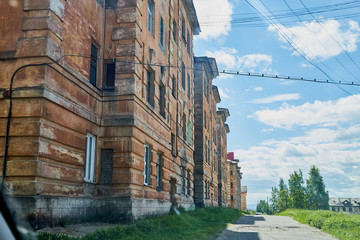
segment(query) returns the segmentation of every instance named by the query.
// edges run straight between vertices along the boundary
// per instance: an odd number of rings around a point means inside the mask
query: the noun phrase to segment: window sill
[[[163,191],[163,188],[159,187],[156,187],[156,190],[159,191]]]
[[[84,182],[87,183],[92,184],[96,184],[96,182],[94,181],[84,179]]]

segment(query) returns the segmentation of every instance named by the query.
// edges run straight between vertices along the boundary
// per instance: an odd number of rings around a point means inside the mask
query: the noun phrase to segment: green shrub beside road
[[[323,210],[314,211],[306,210],[294,210],[290,209],[283,212],[277,215],[288,216],[292,217],[301,223],[310,225],[330,234],[342,240],[351,240],[360,239],[360,215],[352,215],[345,213],[339,213]]]
[[[210,207],[208,208],[195,209],[194,211],[184,212],[182,211],[180,215],[175,214],[171,214],[159,217],[155,217],[137,221],[133,224],[129,225],[118,225],[114,227],[110,227],[105,229],[101,229],[86,235],[81,238],[72,238],[62,235],[43,233],[38,234],[38,240],[84,240],[107,239],[114,240],[119,239],[123,240],[138,239],[154,240],[165,239],[207,239],[211,237],[215,237],[217,233],[226,228],[227,224],[232,222],[244,214],[244,212],[229,208]]]

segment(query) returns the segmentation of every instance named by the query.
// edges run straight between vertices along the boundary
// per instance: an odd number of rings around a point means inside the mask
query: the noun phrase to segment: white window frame
[[[159,28],[159,45],[161,49],[161,50],[165,55],[165,23],[162,17],[160,15]]]
[[[84,181],[87,182],[95,182],[95,164],[96,144],[96,136],[90,133],[87,133],[86,138],[86,148],[84,176]]]
[[[144,185],[149,186],[151,186],[151,147],[148,145],[144,145],[145,152],[144,155],[144,169],[143,173],[144,179]]]
[[[152,0],[148,0],[147,5],[147,28],[153,37],[154,37],[154,29],[155,23],[154,25],[155,19],[155,2]]]
[[[163,179],[163,163],[164,159],[163,158],[163,154],[161,153],[157,153],[157,178],[156,176],[157,182],[157,189],[161,190],[163,187],[162,181]]]

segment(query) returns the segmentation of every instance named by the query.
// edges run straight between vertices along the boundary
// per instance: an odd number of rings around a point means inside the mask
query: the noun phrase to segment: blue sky
[[[229,108],[231,116],[227,119],[231,131],[228,136],[228,151],[235,151],[235,157],[239,159],[243,174],[243,185],[248,185],[248,200],[249,206],[270,195],[272,185],[277,187],[280,176],[287,181],[290,173],[301,168],[307,179],[307,173],[312,165],[316,165],[323,176],[330,197],[359,197],[360,183],[360,87],[305,82],[229,75],[221,74],[214,82],[219,88],[222,100],[219,106]],[[243,72],[274,74],[296,77],[323,79],[360,83],[360,2],[345,0],[332,1],[288,0],[247,0],[194,0],[202,30],[201,34],[195,38],[194,49],[196,56],[207,56],[216,58],[219,70],[233,70]],[[314,14],[309,15],[307,8]]]

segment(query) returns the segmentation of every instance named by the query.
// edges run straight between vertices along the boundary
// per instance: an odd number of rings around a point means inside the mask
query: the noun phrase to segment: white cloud
[[[227,35],[231,28],[231,16],[233,12],[233,5],[227,0],[194,0],[194,3],[199,21],[200,22],[201,32],[199,38],[206,40],[212,38],[216,38],[222,35]],[[216,20],[219,19],[219,21]]]
[[[228,70],[232,70],[236,69],[237,71],[248,72],[264,72],[268,73],[274,71],[270,67],[273,61],[271,55],[263,54],[251,54],[240,56],[237,55],[237,50],[232,48],[224,48],[214,51],[206,51],[205,55],[215,58],[219,66],[224,66]]]
[[[313,125],[330,126],[335,126],[340,123],[349,122],[357,122],[360,118],[360,95],[353,95],[345,98],[341,98],[336,101],[316,101],[313,103],[308,102],[299,106],[292,106],[285,103],[279,108],[274,110],[270,109],[261,110],[254,113],[251,117],[252,117],[265,124],[270,126],[279,128],[290,129],[296,126],[309,126]]]
[[[265,88],[261,87],[256,87],[255,86],[254,91],[258,92],[263,90]]]
[[[224,92],[221,88],[218,88],[220,96],[222,99],[231,99],[231,97],[225,93]]]
[[[280,41],[287,43],[286,39],[280,34],[282,33],[293,43],[294,47],[305,54],[309,59],[319,58],[323,60],[339,55],[345,50],[349,52],[355,51],[360,40],[360,28],[357,22],[350,20],[343,24],[336,20],[330,19],[322,20],[321,24],[315,21],[299,23],[297,26],[290,27],[286,27],[280,24],[268,28],[269,31],[277,32]],[[292,54],[299,55],[295,50]]]
[[[279,94],[281,95],[277,95],[265,98],[255,99],[251,101],[251,103],[260,104],[264,104],[276,102],[283,101],[293,100],[297,100],[301,98],[302,97],[298,94]]]
[[[359,170],[357,167],[359,163],[358,157],[360,153],[360,124],[346,129],[341,128],[333,130],[327,129],[314,129],[307,132],[302,136],[294,137],[287,140],[273,140],[264,142],[257,146],[253,146],[246,150],[242,149],[234,151],[235,157],[241,160],[240,164],[244,179],[246,179],[248,185],[253,185],[251,192],[255,195],[263,193],[262,197],[271,196],[264,194],[264,188],[271,190],[271,187],[276,185],[280,177],[284,178],[287,181],[289,174],[298,169],[302,169],[305,180],[308,176],[307,173],[312,165],[316,165],[320,170],[331,196],[354,197],[358,194],[356,191],[349,191],[350,188],[358,189],[360,178]],[[343,131],[352,132],[352,135],[358,135],[356,140],[349,141],[339,138]],[[256,182],[264,186],[257,186]],[[345,187],[341,187],[342,183]]]
[[[262,129],[261,132],[273,132],[275,130],[272,128],[270,129]]]

